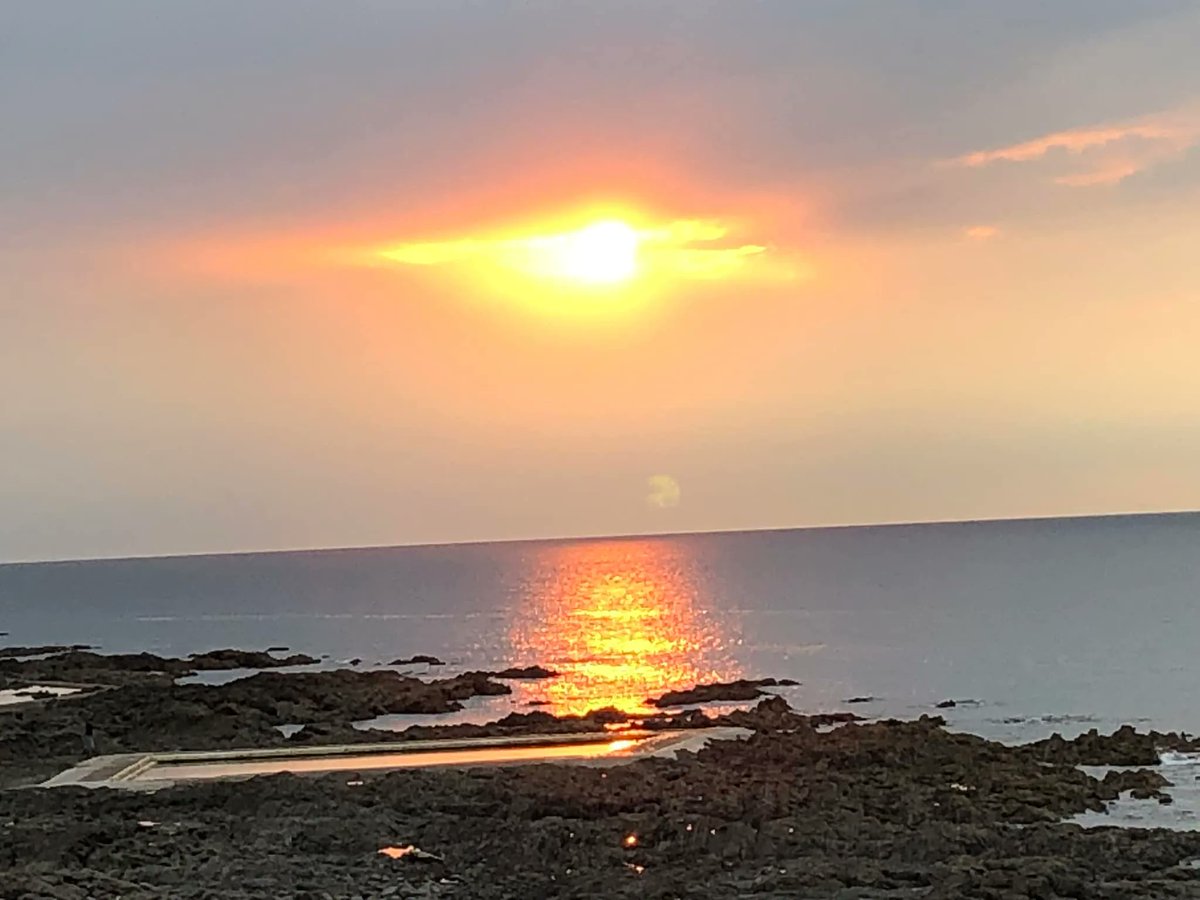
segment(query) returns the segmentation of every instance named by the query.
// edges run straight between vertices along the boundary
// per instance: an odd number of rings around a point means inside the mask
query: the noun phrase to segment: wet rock
[[[865,695],[863,696],[858,696],[852,697],[844,701],[846,704],[862,704],[875,702],[877,698],[869,695]]]
[[[737,710],[704,723],[697,722],[691,727],[707,727],[713,724],[728,725],[766,732],[806,730],[860,721],[861,717],[849,712],[818,714],[801,714],[792,709],[784,698],[773,695],[762,700],[749,710]]]
[[[159,656],[151,653],[119,654],[101,654],[86,650],[69,650],[38,658],[0,658],[0,677],[32,681],[114,685],[121,684],[147,683],[172,679],[191,673],[192,667],[187,661]]]
[[[522,679],[544,679],[557,677],[559,673],[539,665],[534,665],[521,668],[512,667],[489,674],[494,678],[515,680]]]
[[[77,651],[90,650],[94,649],[91,645],[81,644],[71,645],[10,646],[0,648],[0,658],[15,658]],[[0,636],[5,636],[7,632],[0,632]]]
[[[799,683],[789,679],[766,678],[757,680],[747,680],[743,679],[732,682],[697,685],[687,690],[669,691],[657,698],[651,698],[646,701],[647,705],[659,708],[673,707],[712,702],[743,702],[757,699],[765,695],[764,687],[791,686]]]
[[[956,708],[958,704],[957,700],[950,699],[946,699],[935,704],[935,708],[940,709]]]
[[[1105,799],[1115,799],[1122,793],[1129,791],[1134,799],[1165,799],[1170,802],[1169,796],[1163,792],[1162,788],[1170,786],[1170,782],[1159,772],[1143,769],[1130,771],[1126,770],[1111,771],[1106,773],[1101,783],[1106,794]]]
[[[184,677],[197,671],[248,668],[259,669],[311,664],[318,661],[302,653],[282,658],[274,656],[269,652],[219,649],[181,659],[144,652],[131,654],[102,654],[78,647],[47,647],[9,648],[18,651],[54,651],[50,655],[37,658],[18,658],[25,654],[0,655],[0,679],[34,681],[54,681],[78,684],[121,685],[152,683]]]
[[[197,671],[239,669],[261,669],[315,664],[319,660],[305,654],[295,654],[281,658],[272,655],[272,651],[249,651],[233,649],[219,649],[189,656],[188,661]]]
[[[411,657],[392,660],[388,665],[399,666],[422,664],[433,666],[442,666],[446,663],[435,656],[419,654]]]
[[[1136,766],[1155,765],[1160,762],[1160,751],[1200,752],[1200,739],[1173,732],[1161,733],[1154,731],[1142,734],[1127,724],[1109,735],[1102,735],[1094,728],[1071,740],[1067,740],[1057,733],[1046,739],[1026,745],[1025,751],[1041,761],[1075,765],[1099,765]]]

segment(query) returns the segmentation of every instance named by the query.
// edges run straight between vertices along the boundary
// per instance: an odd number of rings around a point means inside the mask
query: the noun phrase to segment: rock
[[[1183,734],[1151,732],[1141,733],[1126,724],[1110,735],[1102,735],[1094,728],[1072,740],[1064,740],[1058,732],[1046,739],[1028,745],[1023,749],[1040,761],[1071,765],[1099,765],[1136,766],[1155,765],[1160,762],[1160,751],[1200,752],[1200,740]]]
[[[708,900],[738,896],[899,900],[905,898],[1142,897],[1175,900],[1200,896],[1189,861],[1200,856],[1200,833],[1078,828],[1062,818],[1103,807],[1123,792],[1168,803],[1163,773],[1147,769],[1110,773],[1100,780],[1075,767],[1082,762],[1157,761],[1160,749],[1191,751],[1194,737],[1123,729],[1013,747],[946,730],[940,716],[862,724],[851,712],[806,716],[770,694],[750,709],[713,717],[698,709],[637,715],[631,721],[650,730],[731,724],[753,730],[748,740],[714,742],[696,752],[608,767],[543,765],[262,777],[236,782],[200,782],[157,792],[0,790],[0,898],[78,898],[349,897],[397,896],[489,900],[511,897],[674,897]],[[161,658],[128,655],[123,663],[156,666],[146,678],[66,702],[0,711],[0,786],[39,780],[79,758],[82,723],[94,723],[106,752],[184,747],[289,746],[275,725],[304,722],[298,744],[603,731],[604,725],[632,719],[615,708],[562,718],[541,710],[512,714],[486,725],[415,726],[398,733],[356,729],[350,722],[395,710],[453,709],[467,697],[511,691],[482,671],[427,682],[395,671],[261,672],[220,685],[173,683]],[[380,848],[418,846],[444,861],[415,865],[379,854]],[[91,661],[95,672],[118,663]],[[826,733],[818,725],[846,723]]]
[[[502,679],[543,679],[557,677],[559,673],[538,665],[534,665],[521,668],[509,668],[496,672],[490,673],[492,677]]]
[[[1145,769],[1140,770],[1117,770],[1106,773],[1101,784],[1112,793],[1104,799],[1116,799],[1121,793],[1129,791],[1134,799],[1163,799],[1171,800],[1161,789],[1171,784],[1161,773]]]
[[[844,701],[846,704],[861,704],[875,702],[877,698],[869,695],[861,696],[852,697]]]
[[[950,699],[946,699],[935,704],[935,708],[941,709],[954,708],[958,705],[957,701]]]
[[[779,680],[772,678],[754,680],[739,680],[732,682],[697,685],[688,690],[670,691],[657,698],[651,698],[646,701],[647,705],[659,708],[672,707],[711,702],[741,702],[758,699],[766,694],[761,688],[767,687],[795,685],[799,683],[788,679]]]
[[[362,659],[357,657],[348,660],[348,665],[356,667],[362,663]]]
[[[445,662],[434,656],[419,654],[408,658],[400,658],[391,661],[388,665],[397,666],[424,664],[431,666],[444,666]]]
[[[90,650],[94,649],[91,645],[81,644],[67,645],[16,646],[8,646],[0,648],[0,658],[14,658],[50,654],[55,654],[76,651]],[[0,632],[0,636],[5,636],[8,632]]]
[[[121,685],[167,681],[191,674],[196,671],[253,668],[258,669],[310,664],[318,661],[301,653],[281,659],[266,652],[222,649],[194,655],[184,660],[145,652],[130,654],[102,654],[74,647],[68,648],[41,647],[37,648],[8,648],[23,651],[55,650],[51,655],[38,658],[16,658],[16,654],[5,656],[0,653],[0,677],[19,678],[29,681],[54,681],[79,684]]]
[[[280,645],[278,646],[272,646],[267,648],[266,653],[278,653],[287,652],[290,648],[285,645]]]
[[[282,658],[271,655],[272,651],[249,651],[233,649],[219,649],[189,656],[188,661],[196,669],[202,671],[236,669],[261,669],[315,664],[319,661],[315,658],[304,654],[295,654]]]
[[[526,703],[526,706],[531,707],[538,707],[550,705],[550,701],[544,700],[531,700]]]
[[[45,682],[52,681],[83,684],[119,684],[146,683],[173,679],[190,673],[192,668],[188,661],[163,657],[150,653],[120,654],[101,654],[85,650],[65,650],[48,656],[30,659],[0,658],[0,676]]]
[[[270,776],[235,782],[201,782],[157,792],[0,791],[0,897],[123,897],[140,900],[230,897],[364,898],[388,896],[496,900],[509,897],[686,898],[839,898],[843,900],[1074,898],[1197,898],[1200,884],[1187,862],[1200,856],[1200,833],[1080,827],[1060,821],[1086,809],[1101,809],[1118,790],[1159,791],[1161,774],[1145,770],[1096,779],[1067,763],[1046,763],[1027,747],[1012,747],[944,730],[937,717],[859,724],[822,733],[779,697],[767,697],[741,717],[757,715],[761,728],[745,741],[715,741],[699,752],[608,767],[544,765],[332,774],[326,777]],[[355,705],[366,691],[392,692],[411,681],[397,672],[259,673],[253,695],[336,701],[339,690]],[[174,740],[174,719],[195,701],[197,721],[215,718],[203,691],[177,693],[182,686],[157,684],[107,690],[105,703],[150,707],[149,695],[172,699],[158,708],[156,739]],[[443,726],[442,734],[519,734],[523,728],[595,730],[596,720],[539,713],[482,726]],[[28,764],[31,753],[6,744],[0,774]],[[655,713],[646,720],[715,722],[696,709],[675,717]],[[349,725],[332,718],[310,728],[332,733]],[[1096,751],[1113,742],[1097,736],[1076,748]],[[410,858],[407,847],[419,847],[437,859]],[[1125,733],[1116,744],[1136,746]]]

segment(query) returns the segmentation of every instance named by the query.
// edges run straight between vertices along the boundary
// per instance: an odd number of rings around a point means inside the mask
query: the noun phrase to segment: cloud
[[[1122,123],[1085,127],[1055,132],[1027,141],[999,148],[972,152],[948,161],[953,165],[979,169],[997,163],[1028,163],[1058,159],[1064,154],[1071,158],[1071,171],[1059,174],[1054,179],[1057,184],[1074,187],[1084,187],[1116,184],[1137,173],[1180,157],[1200,142],[1200,110],[1190,108],[1161,113]]]
[[[681,498],[681,488],[676,479],[668,475],[652,475],[647,480],[648,494],[646,500],[647,504],[653,508],[663,509],[677,507]]]
[[[685,279],[716,279],[734,276],[754,265],[754,274],[781,273],[763,264],[769,250],[765,245],[728,242],[730,228],[718,221],[707,219],[683,219],[635,229],[639,267],[656,274]],[[554,270],[564,253],[568,254],[586,228],[581,227],[563,232],[462,238],[392,245],[370,251],[366,258],[393,264],[432,267],[485,265],[531,275],[541,275]]]
[[[966,228],[964,232],[965,236],[972,240],[981,241],[987,240],[998,236],[1001,232],[998,227],[989,225],[977,225]]]

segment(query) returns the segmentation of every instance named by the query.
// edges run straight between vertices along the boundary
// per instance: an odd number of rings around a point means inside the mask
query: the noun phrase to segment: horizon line
[[[833,523],[829,524],[769,526],[682,531],[641,532],[500,538],[471,538],[459,540],[385,544],[314,546],[218,551],[203,551],[117,556],[70,557],[0,561],[0,568],[15,566],[56,565],[96,562],[123,562],[310,553],[345,553],[365,551],[470,547],[488,544],[528,544],[573,541],[600,541],[695,537],[740,534],[764,534],[797,531],[822,531],[906,527],[1017,523],[1197,515],[1200,510],[1191,509],[1058,514],[974,518]]]

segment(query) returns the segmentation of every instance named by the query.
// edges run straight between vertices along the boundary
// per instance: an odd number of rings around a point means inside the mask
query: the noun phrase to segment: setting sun
[[[588,284],[611,284],[628,280],[637,273],[640,235],[634,228],[619,220],[609,220],[593,223],[577,231],[545,239],[544,248],[551,271],[556,275],[567,280]]]
[[[607,309],[618,296],[629,302],[647,290],[658,290],[671,281],[720,280],[741,277],[793,279],[803,274],[797,259],[767,259],[767,246],[731,239],[731,226],[716,218],[646,220],[645,215],[614,215],[610,213],[551,223],[538,227],[422,241],[376,246],[350,253],[348,257],[397,265],[451,269],[473,276],[489,291],[518,290],[525,300],[536,295],[536,283],[547,283],[555,289],[543,299],[553,301],[545,308],[561,308],[565,289],[577,300],[586,295],[601,296]]]

